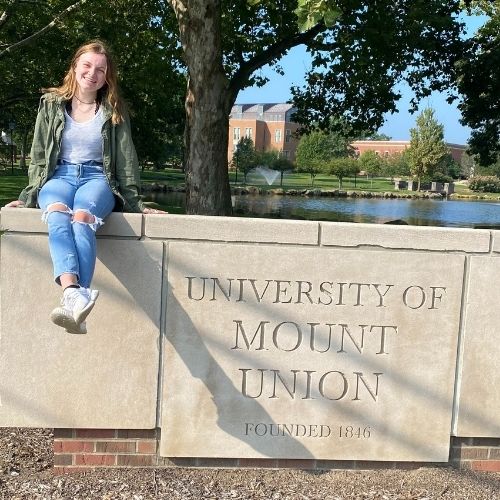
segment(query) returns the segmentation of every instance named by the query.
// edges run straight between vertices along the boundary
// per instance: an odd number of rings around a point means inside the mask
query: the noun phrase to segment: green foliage
[[[283,184],[283,178],[285,173],[290,173],[294,171],[295,165],[287,158],[281,155],[279,151],[275,150],[268,150],[270,151],[257,152],[258,160],[258,164],[266,167],[270,169],[275,170],[280,172],[280,186],[284,185]]]
[[[302,167],[306,163],[315,160],[322,162],[326,162],[333,158],[346,157],[352,154],[352,150],[349,139],[340,134],[332,133],[326,133],[319,131],[315,131],[302,136],[297,147],[296,156],[297,166]]]
[[[448,153],[439,165],[436,173],[441,174],[451,180],[460,178],[461,166],[453,159],[452,155]],[[435,173],[432,180],[438,181]],[[444,182],[449,182],[448,180]]]
[[[280,73],[279,60],[293,47],[304,43],[313,55],[313,64],[304,89],[295,88],[293,92],[298,111],[296,118],[307,129],[318,125],[326,129],[341,131],[346,136],[357,130],[374,131],[381,125],[384,113],[395,110],[399,95],[395,85],[404,79],[416,93],[416,101],[434,90],[446,89],[455,78],[457,66],[463,75],[464,91],[470,98],[471,111],[476,101],[482,104],[465,119],[474,129],[481,129],[488,102],[494,113],[498,113],[498,81],[494,71],[498,66],[498,20],[490,26],[490,32],[473,42],[464,42],[460,35],[462,27],[456,16],[463,7],[459,0],[382,0],[375,2],[355,0],[296,0],[235,2],[224,0],[212,5],[216,12],[207,12],[222,23],[215,39],[222,43],[210,56],[209,72],[216,75],[224,90],[217,94],[217,106],[229,109],[241,89],[267,81],[258,70],[268,64]],[[69,56],[78,44],[92,37],[102,37],[111,43],[119,57],[122,84],[133,111],[134,138],[142,160],[162,162],[165,156],[165,146],[178,152],[183,121],[183,96],[186,82],[185,63],[193,49],[192,36],[195,31],[188,15],[180,16],[186,23],[180,31],[169,4],[159,0],[115,0],[111,2],[89,2],[33,44],[0,61],[0,124],[14,115],[20,129],[31,129],[41,86],[60,84]],[[70,0],[39,2],[3,0],[0,4],[0,12],[5,7],[10,15],[6,22],[0,21],[1,45],[13,43],[45,26],[55,15],[70,4]],[[209,132],[205,140],[213,144],[227,139],[218,130],[225,126],[210,128],[210,112],[196,117]],[[486,75],[483,81],[491,83],[491,89],[484,88],[487,98],[483,100],[474,83],[478,67]],[[227,183],[227,163],[222,152],[218,163],[209,165],[212,171],[220,172],[219,182]],[[489,151],[495,151],[498,135],[494,126],[485,125]],[[202,29],[209,30],[219,24],[206,22]],[[204,149],[204,145],[198,142],[187,147]],[[198,67],[189,67],[191,81]],[[193,165],[194,173],[201,169],[201,165]],[[204,41],[206,34],[201,29],[200,36]],[[199,184],[192,189],[201,192]]]
[[[302,173],[306,173],[310,175],[311,182],[311,186],[314,187],[314,181],[316,176],[320,173],[325,172],[325,163],[317,160],[311,160],[307,163],[301,164],[302,165],[297,164],[297,171]]]
[[[475,176],[470,179],[469,184],[469,188],[474,191],[481,192],[500,193],[500,178],[496,176]]]
[[[246,183],[248,173],[259,165],[259,154],[255,150],[252,139],[243,136],[237,144],[237,148],[233,155],[232,163],[235,169],[243,173],[244,177],[244,182]]]
[[[360,155],[358,160],[361,171],[365,171],[369,175],[372,177],[378,176],[382,173],[383,160],[375,151],[369,150],[364,152]]]
[[[362,140],[383,141],[387,141],[391,140],[391,137],[386,134],[382,133],[374,132],[374,133],[367,131],[362,131],[360,134],[356,135],[356,139],[354,140]]]
[[[460,177],[467,178],[471,177],[475,174],[476,166],[477,168],[476,162],[474,156],[469,154],[466,152],[461,156],[460,169]]]
[[[396,102],[401,96],[395,84],[405,80],[416,93],[411,105],[414,110],[419,100],[434,90],[448,89],[454,83],[455,63],[463,54],[464,43],[460,35],[463,27],[456,18],[462,7],[458,1],[430,0],[405,0],[395,1],[383,0],[378,2],[358,1],[342,1],[342,14],[334,26],[318,35],[310,44],[313,59],[312,68],[306,76],[307,85],[303,88],[294,87],[292,91],[294,104],[299,108],[295,118],[307,129],[314,123],[325,129],[340,126],[330,118],[343,118],[353,132],[375,131],[382,125],[384,113],[396,110]]]
[[[453,177],[452,177],[441,172],[433,172],[432,176],[429,177],[425,176],[421,180],[425,183],[431,182],[448,183],[453,182]]]
[[[411,128],[410,133],[411,137],[410,146],[407,151],[411,172],[418,180],[418,189],[420,189],[420,182],[423,177],[431,178],[434,173],[450,153],[444,141],[444,135],[443,126],[437,122],[434,116],[434,111],[430,108],[425,108],[417,118],[416,123],[416,128]]]
[[[500,177],[500,156],[499,154],[495,163],[491,164],[486,167],[478,165],[474,170],[474,175],[482,175],[491,176],[491,175],[495,176]]]
[[[467,52],[461,61],[457,64],[458,74],[457,82],[459,91],[463,96],[458,106],[462,114],[462,124],[469,126],[473,129],[469,142],[469,148],[472,154],[477,154],[481,165],[486,166],[496,161],[496,157],[500,152],[500,81],[500,2],[472,2],[477,6],[489,14],[490,18],[478,32],[476,36],[467,42]]]
[[[297,22],[302,32],[310,29],[318,23],[323,22],[328,28],[334,25],[341,13],[338,3],[330,0],[299,0],[297,9],[295,11],[297,18]]]
[[[339,181],[339,189],[342,189],[342,182],[345,177],[350,177],[354,176],[358,174],[360,170],[360,164],[358,160],[353,158],[335,158],[329,161],[326,165],[326,170],[329,174],[337,177]]]
[[[19,140],[33,128],[41,87],[59,86],[67,69],[70,58],[77,47],[92,38],[100,38],[109,43],[116,55],[122,91],[131,109],[134,140],[140,160],[162,164],[173,150],[179,157],[184,123],[184,107],[183,103],[186,81],[180,62],[180,48],[172,35],[176,25],[174,16],[169,7],[159,0],[115,0],[111,2],[87,2],[30,45],[24,45],[11,54],[0,59],[0,127],[14,117]],[[54,0],[50,2],[40,2],[36,10],[30,2],[10,2],[7,19],[0,27],[3,43],[0,48],[12,44],[41,29],[68,5],[68,1]]]
[[[394,153],[383,159],[382,168],[381,174],[393,178],[397,176],[405,177],[410,175],[410,168],[408,160],[408,156],[405,149],[403,152],[398,153]]]
[[[270,169],[276,170],[282,173],[287,172],[292,172],[295,168],[295,167],[294,163],[287,158],[282,156],[278,156],[270,165]]]
[[[316,130],[302,136],[297,147],[296,154],[296,161],[299,172],[308,172],[311,177],[311,182],[314,186],[314,179],[317,174],[321,172],[329,172],[328,162],[336,158],[346,159],[353,154],[353,150],[350,145],[350,141],[344,134],[332,132],[328,133]]]

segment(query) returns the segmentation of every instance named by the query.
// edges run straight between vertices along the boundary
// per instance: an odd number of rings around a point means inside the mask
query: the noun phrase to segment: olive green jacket
[[[102,130],[103,148],[103,169],[117,202],[114,208],[127,212],[141,212],[144,207],[139,195],[140,189],[140,175],[136,151],[131,137],[130,122],[127,115],[124,122],[117,125],[111,123],[111,109],[103,103],[104,122]],[[51,92],[42,96],[36,121],[31,153],[31,161],[28,173],[29,179],[29,185],[20,193],[19,200],[23,201],[26,207],[37,207],[38,192],[47,180],[51,178],[55,171],[61,146],[62,133],[65,123],[64,109],[66,101]]]

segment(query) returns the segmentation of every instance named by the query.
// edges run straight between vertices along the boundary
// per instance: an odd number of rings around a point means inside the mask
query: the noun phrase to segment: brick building
[[[235,104],[231,110],[229,125],[228,159],[230,163],[237,145],[241,138],[246,137],[251,138],[257,151],[265,151],[273,149],[281,152],[283,156],[294,162],[297,146],[300,140],[294,134],[301,126],[291,120],[296,109],[291,104],[281,103],[269,103],[267,104]],[[352,145],[358,154],[371,150],[382,156],[387,156],[404,151],[410,146],[410,141],[398,140],[380,141],[370,140],[354,141]],[[454,160],[459,164],[467,146],[451,143],[446,143]]]
[[[295,161],[295,153],[299,140],[294,136],[294,132],[299,128],[299,124],[293,122],[292,117],[295,109],[291,104],[279,103],[269,104],[237,104],[233,106],[230,116],[229,129],[228,158],[230,162],[239,140],[244,137],[251,138],[257,151],[277,150],[286,158]]]
[[[351,144],[359,155],[367,151],[373,151],[382,156],[389,156],[393,154],[402,152],[410,146],[410,141],[398,141],[392,140],[386,141],[367,140],[363,141],[355,141]],[[466,146],[450,143],[446,143],[450,151],[451,156],[456,162],[460,164],[461,159],[466,150]]]

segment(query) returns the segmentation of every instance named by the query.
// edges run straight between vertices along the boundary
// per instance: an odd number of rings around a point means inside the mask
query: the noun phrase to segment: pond
[[[409,225],[451,227],[488,228],[500,229],[500,201],[429,200],[341,198],[267,195],[238,195],[232,197],[234,214],[239,216],[256,217],[366,223],[387,223],[393,221],[403,221]],[[171,208],[173,212],[184,212],[184,193],[149,193],[145,201],[154,201]]]

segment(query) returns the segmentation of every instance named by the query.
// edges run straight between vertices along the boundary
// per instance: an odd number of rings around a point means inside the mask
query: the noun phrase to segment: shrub
[[[500,193],[500,178],[496,176],[475,176],[470,179],[469,184],[469,188],[473,191],[481,192]]]

